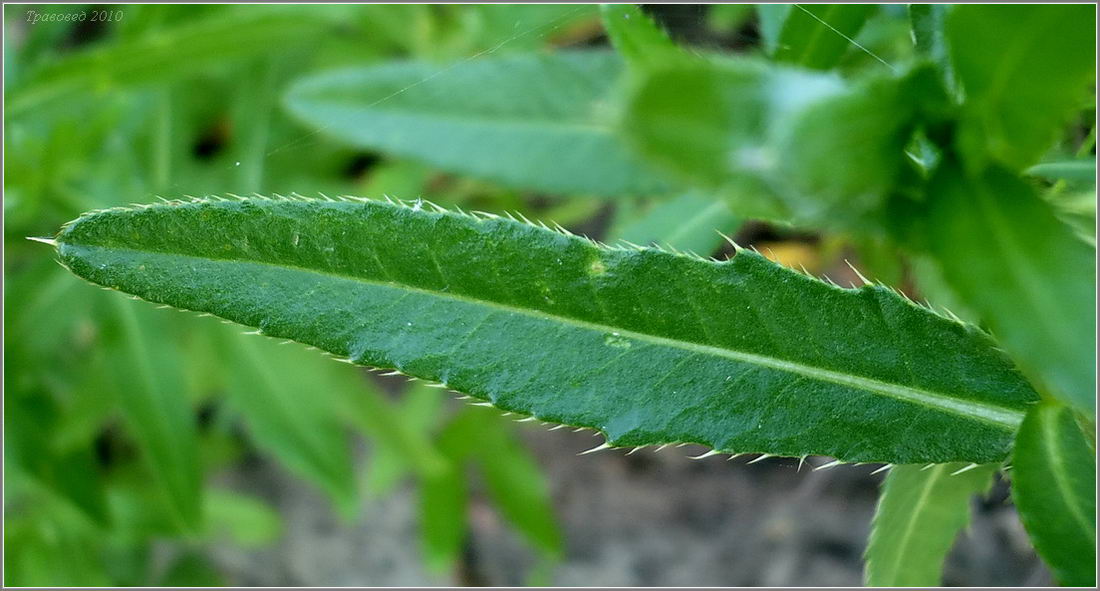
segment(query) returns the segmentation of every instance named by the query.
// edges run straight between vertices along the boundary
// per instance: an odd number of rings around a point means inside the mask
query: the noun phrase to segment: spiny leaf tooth
[[[610,449],[612,447],[609,443],[605,441],[605,442],[595,447],[585,451],[580,452],[576,455],[585,455],[606,449]]]
[[[839,460],[835,460],[813,468],[813,471],[823,470],[827,469],[832,468],[843,463]]]
[[[935,463],[930,463],[919,469],[922,471],[928,470],[936,465]]]
[[[953,476],[965,473],[978,467],[980,465],[975,463],[970,463],[970,464],[951,473],[950,475]]]
[[[857,276],[861,280],[865,286],[872,286],[875,284],[869,280],[845,258],[845,262],[848,266]]]
[[[889,470],[893,467],[893,464],[886,464],[871,472],[872,475]]]
[[[763,453],[757,457],[746,463],[749,464],[754,464],[761,461],[774,456],[771,454]]]
[[[720,453],[719,451],[712,449],[696,456],[688,456],[688,458],[694,460],[698,460],[716,455]]]

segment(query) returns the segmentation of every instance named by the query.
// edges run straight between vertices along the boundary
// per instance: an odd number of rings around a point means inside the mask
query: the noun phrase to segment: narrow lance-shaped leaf
[[[1060,404],[1044,403],[1030,410],[1021,427],[1013,454],[1012,493],[1022,521],[1038,552],[1051,567],[1057,580],[1063,585],[1095,587],[1096,571],[1095,444],[1089,442],[1070,408]]]
[[[927,235],[930,249],[953,291],[985,321],[1026,372],[1056,396],[1092,414],[1095,408],[1096,371],[1095,308],[1095,250],[1076,236],[1071,228],[1056,217],[1052,204],[1040,199],[1025,182],[1002,170],[991,169],[979,178],[968,177],[957,163],[944,164],[929,185],[930,211]]]
[[[153,310],[136,308],[137,304],[115,298],[111,303],[122,329],[120,338],[129,355],[114,359],[115,366],[113,376],[125,422],[142,452],[144,461],[155,481],[170,513],[167,517],[173,525],[186,532],[195,532],[200,528],[202,499],[202,477],[195,422],[174,354],[175,347],[154,346],[153,340],[164,326]]]
[[[869,16],[878,7],[872,4],[794,4],[789,10],[780,30],[774,54],[775,61],[788,62],[812,69],[829,69],[838,63],[848,49],[855,46],[852,40],[858,33]]]
[[[945,558],[959,532],[966,526],[970,517],[970,500],[973,495],[986,491],[992,485],[992,477],[998,466],[994,464],[977,466],[960,463],[951,463],[932,466],[905,465],[892,468],[884,483],[866,553],[865,583],[869,586],[914,586],[933,587],[942,585],[942,569]]]
[[[566,52],[548,55],[529,54],[463,61],[449,66],[424,63],[398,63],[328,72],[305,79],[291,89],[286,102],[293,114],[322,133],[352,145],[417,159],[452,172],[490,180],[514,187],[554,192],[614,196],[649,194],[666,191],[666,184],[624,148],[614,131],[611,97],[624,66],[620,58],[610,52]]]
[[[294,473],[324,490],[344,513],[349,515],[354,511],[355,491],[354,473],[347,430],[337,419],[333,398],[339,394],[332,391],[331,381],[297,362],[295,356],[303,352],[283,350],[278,344],[232,335],[231,340],[226,338],[226,358],[231,360],[227,386],[230,402],[242,411],[243,420],[257,446],[276,458]]]
[[[615,447],[695,441],[725,453],[760,452],[786,456],[829,455],[844,461],[931,462],[958,461],[990,462],[1004,458],[1023,412],[1036,395],[983,332],[934,314],[877,285],[845,290],[784,268],[746,250],[725,263],[644,248],[611,248],[571,235],[486,214],[470,215],[443,210],[422,202],[406,205],[349,198],[345,200],[254,199],[165,204],[92,213],[69,224],[56,239],[62,262],[83,278],[154,301],[221,316],[277,336],[311,344],[355,363],[401,371],[542,420],[599,429]]]

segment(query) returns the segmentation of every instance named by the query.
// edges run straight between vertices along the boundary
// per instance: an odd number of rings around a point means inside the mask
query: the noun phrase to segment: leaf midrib
[[[331,109],[346,109],[361,112],[360,115],[374,115],[384,117],[406,117],[431,121],[436,121],[470,127],[513,127],[544,130],[556,133],[566,131],[611,136],[614,131],[613,126],[607,122],[587,121],[580,119],[562,121],[551,116],[546,118],[533,114],[527,118],[517,113],[505,116],[494,116],[484,113],[455,113],[427,110],[417,110],[403,105],[377,106],[362,107],[350,102],[346,103],[338,101],[327,102],[322,100],[297,98],[304,103],[320,104]]]
[[[916,525],[922,512],[927,504],[932,491],[943,475],[946,465],[940,464],[931,469],[933,473],[925,480],[917,499],[912,507],[904,528],[899,537],[901,541],[899,547],[899,551],[894,554],[892,567],[889,572],[893,585],[905,585],[906,583],[898,581],[898,574],[901,569],[902,562],[907,559],[907,553],[902,550],[907,549],[912,540]]]
[[[616,333],[620,336],[651,344],[684,350],[692,353],[724,358],[739,362],[753,364],[863,391],[994,425],[1005,430],[1014,431],[1022,420],[1024,412],[985,402],[955,399],[945,394],[881,381],[757,354],[687,341],[673,339],[546,312],[448,292],[441,292],[409,285],[322,270],[312,269],[285,263],[275,263],[244,258],[231,259],[151,250],[147,251],[109,246],[70,244],[60,241],[58,245],[90,249],[95,248],[141,254],[150,254],[218,262],[244,263],[293,270],[378,286],[398,288],[442,299],[448,299],[498,309],[510,313],[524,315],[602,333]]]
[[[1040,421],[1043,437],[1048,443],[1045,447],[1051,459],[1050,464],[1056,487],[1072,517],[1087,538],[1095,541],[1095,526],[1091,524],[1085,514],[1085,510],[1077,503],[1078,496],[1074,493],[1072,484],[1065,468],[1064,454],[1061,447],[1057,425],[1060,412],[1040,414]]]

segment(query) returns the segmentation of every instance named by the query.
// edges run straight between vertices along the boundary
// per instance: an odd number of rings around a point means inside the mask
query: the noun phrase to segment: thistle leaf
[[[543,55],[529,54],[464,61],[448,66],[425,63],[395,63],[365,68],[344,69],[309,77],[291,88],[286,101],[289,111],[319,132],[349,144],[416,159],[456,173],[498,182],[513,187],[553,192],[608,196],[643,195],[667,191],[666,184],[628,151],[616,135],[610,101],[624,65],[619,57],[612,53],[592,51]]]
[[[305,201],[297,199],[202,200],[90,213],[65,227],[57,239],[61,261],[80,277],[152,301],[212,314],[258,328],[265,334],[307,343],[358,364],[392,369],[441,384],[507,410],[553,422],[601,430],[612,447],[695,441],[725,453],[758,452],[787,456],[828,455],[840,460],[903,463],[962,461],[985,463],[1004,458],[1023,413],[1037,396],[983,332],[923,309],[881,285],[844,290],[787,269],[745,250],[724,263],[647,248],[610,248],[572,235],[487,214],[465,215],[424,203],[404,204],[354,199]]]
[[[937,465],[927,469],[920,465],[905,465],[892,468],[884,483],[866,555],[866,581],[868,586],[920,586],[933,587],[942,585],[942,569],[945,558],[959,532],[965,527],[970,517],[970,500],[973,495],[986,491],[992,483],[992,477],[998,466],[994,464],[980,465],[951,463]]]
[[[1038,552],[1051,567],[1057,579],[1062,585],[1095,587],[1096,573],[1095,444],[1089,442],[1069,407],[1054,403],[1043,403],[1030,410],[1021,427],[1013,454],[1012,493],[1022,521]]]

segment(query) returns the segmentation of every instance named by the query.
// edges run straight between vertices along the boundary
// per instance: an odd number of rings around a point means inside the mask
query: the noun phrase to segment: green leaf
[[[432,419],[434,415],[418,417],[409,416],[409,412],[424,412],[433,413],[438,410],[433,407],[426,407],[419,401],[420,407],[407,407],[402,414],[379,392],[371,388],[368,392],[355,391],[353,396],[345,397],[343,415],[351,417],[374,442],[399,454],[404,462],[420,475],[430,475],[446,470],[446,460],[435,447],[429,437],[429,429],[421,423]],[[367,384],[362,384],[358,390]],[[434,394],[438,399],[439,393]]]
[[[265,502],[257,498],[227,490],[213,489],[207,493],[205,509],[209,534],[228,536],[236,545],[246,547],[259,547],[275,541],[282,532],[282,524],[279,514]]]
[[[741,221],[731,212],[725,202],[697,192],[687,192],[680,196],[657,204],[641,215],[612,229],[611,235],[614,240],[621,240],[640,245],[655,245],[681,251],[707,255],[713,253],[724,240],[719,232],[732,235]]]
[[[510,186],[551,192],[619,196],[665,192],[666,184],[622,146],[615,133],[609,101],[624,67],[620,59],[610,52],[565,52],[547,55],[529,54],[462,61],[449,66],[425,63],[396,63],[324,73],[302,80],[290,90],[286,102],[292,113],[317,131],[347,144],[420,160],[449,171],[494,181]]]
[[[302,351],[282,347],[276,342],[234,335],[226,341],[225,353],[232,369],[227,376],[227,392],[230,402],[238,408],[252,438],[260,449],[271,454],[295,473],[315,484],[328,493],[343,512],[348,513],[355,508],[355,483],[348,430],[337,418],[333,387],[332,380],[326,381],[320,372],[308,370],[301,362]]]
[[[822,222],[879,214],[882,206],[908,164],[905,149],[911,140],[919,120],[941,114],[946,104],[946,97],[932,69],[924,66],[911,71],[900,77],[873,78],[842,94],[817,101],[776,125],[774,184],[801,219]]]
[[[284,8],[259,10],[250,6],[248,10],[225,10],[207,18],[166,29],[150,31],[139,37],[93,47],[50,62],[24,78],[6,97],[5,119],[23,116],[57,100],[75,97],[93,97],[141,84],[178,77],[230,60],[271,52],[273,47],[283,48],[307,42],[327,33],[325,27],[332,24],[331,10],[288,10]]]
[[[562,551],[562,535],[555,520],[547,484],[535,460],[515,436],[511,426],[490,410],[470,408],[455,418],[440,437],[440,446],[451,451],[457,462],[467,456],[475,460],[481,470],[488,492],[504,517],[518,529],[533,546],[549,558],[558,558]]]
[[[850,47],[854,46],[852,39],[857,35],[864,23],[877,6],[872,4],[793,4],[784,20],[774,52],[775,61],[790,63],[812,69],[827,70],[836,65]]]
[[[8,474],[17,473],[36,486],[28,488],[29,497],[38,495],[44,489],[67,501],[97,525],[107,525],[109,520],[102,480],[93,450],[90,446],[65,450],[54,449],[50,441],[57,429],[57,423],[66,416],[55,404],[51,397],[42,395],[22,396],[10,387],[4,399],[4,411],[8,422],[4,431],[4,457],[8,467]],[[5,490],[10,503],[20,496],[10,484]]]
[[[759,4],[755,6],[759,23],[760,33],[765,51],[770,55],[776,52],[784,22],[793,9],[790,4]]]
[[[407,430],[415,437],[421,438],[422,442],[403,449],[399,440],[376,436],[377,429],[367,429],[368,433],[375,435],[372,440],[375,448],[365,476],[365,488],[375,495],[383,495],[392,490],[405,475],[413,469],[420,468],[420,473],[428,477],[447,467],[435,468],[431,464],[449,462],[445,458],[422,460],[427,456],[437,457],[441,453],[436,450],[433,442],[428,439],[439,416],[444,399],[437,390],[422,384],[414,384],[404,395],[400,407],[393,412],[393,419],[385,415],[384,420],[401,421],[399,428]],[[415,453],[418,448],[426,450],[422,453]]]
[[[121,328],[120,340],[127,354],[111,356],[118,367],[113,373],[122,413],[128,430],[136,440],[147,466],[163,493],[170,520],[176,527],[188,532],[197,531],[201,524],[202,478],[194,416],[179,367],[177,351],[163,342],[164,328],[163,313],[139,306],[119,298],[110,298],[114,313]]]
[[[419,510],[420,518],[420,530],[425,563],[430,570],[441,571],[454,564],[460,554],[466,535],[466,514],[467,492],[463,473],[455,468],[423,479],[420,484]]]
[[[990,157],[1014,170],[1020,170],[1036,162],[1061,134],[1062,126],[1069,122],[1075,109],[1086,99],[1095,69],[1095,6],[1080,4],[1022,4],[1018,5],[958,5],[947,16],[947,33],[953,65],[965,96],[965,115],[960,125],[958,142],[969,166],[981,168]]]
[[[865,577],[868,586],[933,587],[942,585],[942,569],[945,558],[959,532],[967,525],[970,517],[970,500],[973,495],[985,492],[992,483],[992,477],[999,466],[995,464],[976,466],[957,463],[930,466],[906,465],[893,467],[885,481],[875,516],[866,555]]]
[[[1051,180],[1063,180],[1096,184],[1096,158],[1086,158],[1086,159],[1045,162],[1032,166],[1026,171],[1029,175],[1041,177]]]
[[[406,205],[348,198],[332,201],[287,199],[203,200],[94,212],[68,225],[57,239],[61,261],[80,277],[157,302],[209,313],[259,328],[265,335],[298,340],[360,364],[395,369],[486,400],[500,408],[554,422],[600,429],[615,447],[692,441],[726,452],[761,452],[785,456],[830,455],[844,461],[931,462],[957,461],[990,462],[1004,458],[1023,412],[1036,395],[984,333],[934,314],[877,285],[844,290],[776,265],[756,253],[743,251],[728,262],[711,261],[650,249],[604,247],[571,235],[486,214],[470,215],[442,210],[422,201]]]
[[[1036,196],[1027,183],[1002,170],[990,169],[978,179],[969,178],[956,164],[946,163],[931,181],[928,191],[930,202],[926,235],[930,252],[937,258],[945,278],[965,303],[976,311],[1026,373],[1053,394],[1091,414],[1095,408],[1096,373],[1095,308],[1095,250],[1078,238],[1070,227],[1056,217],[1052,205]]]
[[[1095,586],[1096,531],[1095,484],[1095,443],[1091,444],[1078,424],[1070,408],[1059,404],[1043,403],[1030,410],[1021,426],[1013,454],[1012,493],[1022,521],[1038,552],[1052,569],[1057,580],[1063,585],[1088,587]]]
[[[683,60],[686,56],[669,38],[666,32],[660,29],[656,23],[635,4],[600,4],[600,10],[604,28],[612,44],[620,55],[633,67],[641,68]]]
[[[938,67],[945,82],[949,88],[954,89],[954,75],[948,53],[948,47],[945,30],[946,15],[951,6],[939,4],[909,4],[908,9],[910,21],[912,38],[918,54],[924,58],[931,60]]]
[[[920,120],[944,118],[947,102],[941,85],[930,67],[918,67],[899,76],[873,78],[857,86],[848,87],[836,76],[771,67],[758,62],[729,60],[654,69],[640,82],[628,102],[622,130],[641,153],[683,179],[728,199],[733,211],[742,216],[855,226],[878,210],[908,165],[905,151]]]
[[[674,67],[657,68],[646,72],[630,94],[621,125],[622,133],[643,156],[680,178],[728,200],[734,213],[745,217],[779,219],[789,219],[787,206],[766,178],[774,172],[778,158],[768,140],[770,132],[781,122],[789,120],[808,104],[842,92],[845,84],[834,76],[773,68],[762,62],[746,60],[728,60],[705,62],[700,60]]]

